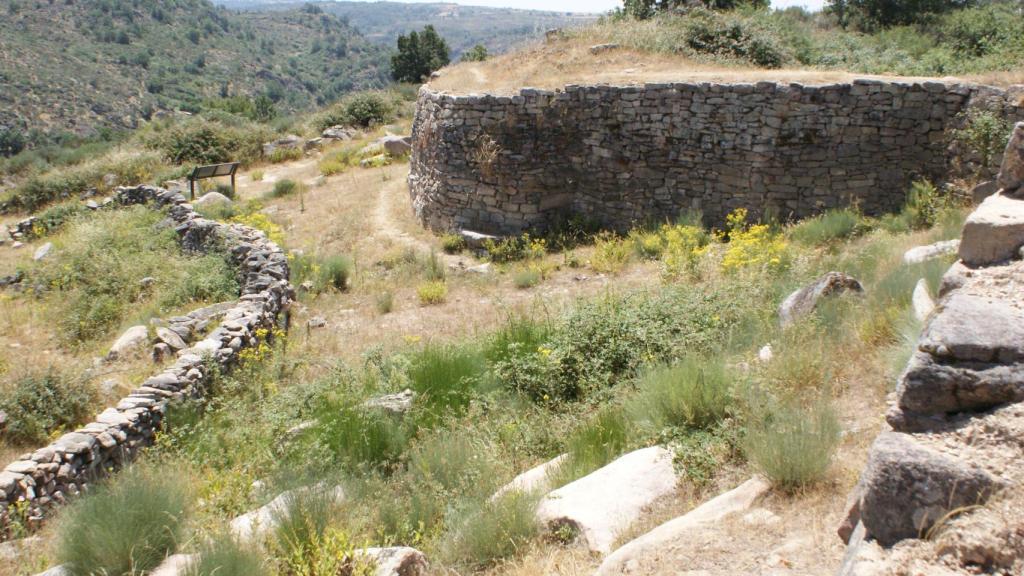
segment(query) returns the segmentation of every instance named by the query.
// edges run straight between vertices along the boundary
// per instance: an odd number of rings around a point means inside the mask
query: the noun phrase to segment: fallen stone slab
[[[483,249],[489,241],[492,242],[498,242],[502,239],[496,236],[495,236],[468,230],[460,230],[456,232],[463,240],[467,247],[475,249]]]
[[[380,409],[398,415],[403,415],[411,409],[416,395],[414,391],[407,389],[398,393],[385,395],[367,400],[363,403],[363,407]]]
[[[157,327],[156,332],[157,338],[163,343],[175,350],[180,350],[185,349],[187,345],[183,338],[176,332],[168,328],[162,327]]]
[[[1011,198],[1000,192],[987,198],[968,217],[964,225],[959,252],[960,257],[966,265],[971,267],[986,266],[1019,257],[1019,251],[1024,242],[1024,200]]]
[[[618,536],[638,519],[646,508],[661,498],[674,492],[677,481],[670,451],[656,446],[635,451],[625,455],[596,471],[546,495],[539,504],[536,513],[537,521],[552,531],[567,527],[577,532],[592,552],[607,554]]]
[[[155,569],[149,573],[149,576],[181,576],[185,574],[191,564],[199,559],[198,554],[175,554],[168,557]]]
[[[676,542],[685,542],[689,533],[720,521],[731,514],[746,511],[770,489],[770,484],[762,478],[754,477],[737,487],[706,502],[684,515],[662,524],[653,530],[626,544],[616,550],[604,560],[596,572],[594,576],[608,576],[637,573],[641,561],[655,560]]]
[[[916,284],[912,294],[912,307],[914,311],[915,318],[919,321],[923,322],[929,317],[935,308],[936,304],[931,294],[926,280],[922,278]]]
[[[368,561],[374,564],[373,576],[424,576],[428,573],[429,565],[424,554],[418,550],[410,547],[386,547],[384,548],[373,548],[359,549],[354,552],[354,556],[357,562]]]
[[[137,325],[129,328],[117,339],[111,347],[106,357],[108,361],[117,360],[137,351],[147,345],[149,341],[149,336],[147,327],[143,325]]]
[[[569,455],[563,454],[532,468],[518,475],[511,481],[499,489],[491,496],[490,501],[492,502],[511,492],[517,492],[524,493],[549,490],[550,484],[550,476]]]
[[[823,298],[848,292],[862,293],[863,288],[858,280],[844,273],[832,271],[821,276],[811,284],[792,293],[781,303],[779,310],[780,321],[783,326],[789,326],[798,319],[812,312]]]
[[[51,251],[54,245],[50,242],[47,242],[41,246],[34,252],[33,257],[33,261],[39,261],[46,257]]]
[[[936,258],[950,254],[956,253],[960,245],[960,239],[954,239],[934,243],[929,245],[915,247],[906,251],[903,256],[903,262],[909,265],[921,263]]]
[[[305,487],[287,491],[277,496],[266,505],[237,517],[231,521],[229,527],[232,534],[242,542],[250,542],[261,539],[275,529],[281,515],[286,513],[290,504],[294,498],[300,498],[310,494],[313,490],[328,490],[327,496],[335,502],[339,502],[344,499],[344,491],[340,485],[331,489],[319,486]]]

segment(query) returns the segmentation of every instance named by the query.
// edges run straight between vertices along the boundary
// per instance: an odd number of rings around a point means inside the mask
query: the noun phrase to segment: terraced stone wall
[[[1014,120],[1024,119],[1020,91],[935,82],[913,83],[858,80],[851,83],[814,86],[765,82],[754,84],[649,84],[642,86],[568,86],[558,93],[525,88],[516,96],[454,96],[421,89],[413,130],[414,147],[409,183],[414,209],[423,222],[434,229],[464,229],[501,234],[546,227],[567,215],[577,215],[620,230],[642,222],[672,220],[685,210],[701,210],[708,224],[720,223],[732,209],[745,207],[756,217],[769,212],[783,218],[802,218],[832,207],[856,204],[869,215],[900,208],[910,183],[919,176],[942,181],[950,161],[948,130],[959,122],[958,115],[970,106],[988,107]]]
[[[262,233],[246,226],[224,224],[200,217],[181,194],[149,186],[119,188],[115,195],[115,201],[123,205],[148,203],[160,208],[166,207],[185,249],[202,250],[212,242],[221,242],[228,248],[239,271],[242,288],[239,300],[224,315],[223,321],[203,339],[181,352],[172,364],[148,379],[115,406],[105,410],[92,422],[59,438],[48,446],[22,456],[0,471],[0,530],[6,525],[10,513],[18,513],[18,521],[39,522],[51,507],[80,492],[97,479],[121,467],[152,441],[171,402],[201,396],[210,380],[212,367],[227,369],[237,362],[242,349],[258,344],[257,330],[274,328],[280,313],[286,311],[294,297],[286,254]]]

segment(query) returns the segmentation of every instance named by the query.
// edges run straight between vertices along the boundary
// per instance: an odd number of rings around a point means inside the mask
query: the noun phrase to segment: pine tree
[[[449,63],[449,48],[446,42],[436,31],[433,26],[427,25],[420,34],[415,31],[410,32],[408,36],[400,35],[397,41],[398,52],[392,56],[392,76],[396,81],[416,83],[421,82],[434,71],[441,68]]]

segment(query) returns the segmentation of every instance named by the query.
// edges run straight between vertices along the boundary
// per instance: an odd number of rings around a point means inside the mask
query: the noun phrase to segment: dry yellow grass
[[[906,80],[923,80],[919,78],[857,74],[840,71],[804,69],[785,69],[771,70],[746,66],[725,66],[698,62],[681,55],[656,54],[621,48],[596,54],[590,54],[590,46],[607,41],[594,31],[589,29],[580,35],[571,38],[535,45],[516,52],[495,57],[484,62],[461,62],[443,69],[440,77],[429,82],[431,89],[458,94],[481,93],[505,95],[517,93],[523,86],[553,90],[569,85],[629,85],[664,82],[748,82],[767,81],[818,84],[848,81],[857,78],[902,78]],[[1024,72],[990,74],[967,80],[998,84],[1010,84],[1024,79]]]

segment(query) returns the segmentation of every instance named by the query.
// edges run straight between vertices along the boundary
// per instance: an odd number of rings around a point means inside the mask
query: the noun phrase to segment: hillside
[[[458,5],[447,3],[350,2],[341,1],[313,3],[327,12],[346,20],[369,40],[392,48],[398,36],[430,24],[449,42],[454,58],[477,44],[482,44],[492,53],[502,53],[523,42],[541,36],[545,30],[582,25],[594,21],[595,15]],[[269,11],[293,9],[303,3],[296,0],[287,1],[263,0],[218,0],[219,4],[235,9]]]
[[[272,99],[278,112],[287,112],[330,101],[348,91],[382,86],[388,79],[386,52],[336,17],[310,10],[258,13],[235,13],[202,0],[155,0],[37,3],[31,7],[23,3],[5,0],[0,5],[5,17],[0,20],[0,124],[29,131],[85,133],[96,127],[128,128],[162,110],[194,110],[202,100],[227,96],[265,94]]]

